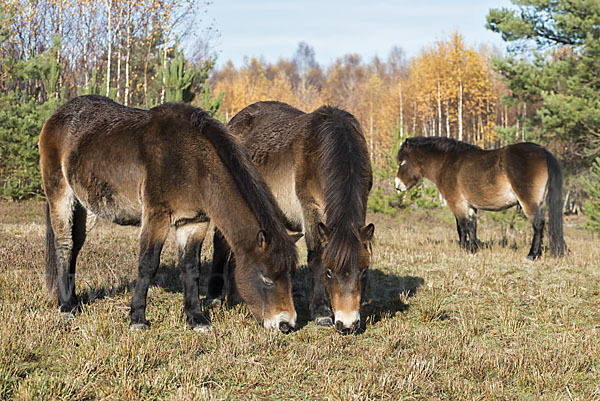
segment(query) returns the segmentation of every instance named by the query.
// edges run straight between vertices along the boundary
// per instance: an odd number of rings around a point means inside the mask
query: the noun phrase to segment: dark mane
[[[265,230],[272,246],[273,254],[277,261],[276,265],[283,271],[290,271],[294,269],[297,263],[297,255],[294,242],[287,233],[280,217],[281,213],[271,193],[262,179],[258,170],[248,154],[231,133],[217,121],[209,117],[206,112],[194,108],[190,117],[193,126],[203,131],[208,140],[212,143],[220,158],[226,166],[233,177],[240,192],[255,216],[261,229]]]
[[[398,154],[408,148],[429,148],[441,153],[458,152],[474,149],[481,149],[479,146],[445,137],[432,137],[416,136],[418,137],[407,138],[402,145]]]
[[[367,196],[372,184],[372,171],[364,134],[357,120],[349,112],[330,106],[323,106],[313,112],[314,133],[318,133],[318,158],[321,164],[325,182],[326,224],[332,231],[323,255],[324,259],[336,262],[334,269],[338,270],[346,265],[355,267],[358,263],[358,253],[351,245],[360,243],[359,228],[364,225]]]

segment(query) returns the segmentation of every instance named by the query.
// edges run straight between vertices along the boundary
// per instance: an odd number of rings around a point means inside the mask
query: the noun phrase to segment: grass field
[[[566,240],[572,252],[562,260],[546,256],[535,262],[525,261],[532,232],[526,222],[518,218],[514,229],[484,213],[479,221],[480,238],[490,245],[473,256],[457,248],[454,219],[448,210],[398,212],[394,217],[370,215],[368,219],[377,225],[369,289],[360,315],[366,318],[363,332],[345,337],[307,321],[308,278],[303,266],[296,276],[294,293],[301,328],[289,335],[268,332],[258,326],[244,305],[205,308],[215,328],[210,334],[198,334],[186,328],[182,310],[182,292],[175,264],[176,256],[172,237],[167,244],[155,282],[150,291],[147,315],[153,326],[143,333],[128,330],[128,312],[137,261],[137,230],[99,222],[90,232],[79,259],[76,287],[85,302],[81,314],[66,322],[47,300],[43,277],[44,216],[42,202],[0,203],[0,399],[73,400],[187,400],[191,399],[322,400],[600,400],[600,238],[578,228],[579,220],[566,220]],[[207,272],[211,260],[210,237],[204,245],[203,272]],[[305,263],[305,251],[300,249],[301,261]]]

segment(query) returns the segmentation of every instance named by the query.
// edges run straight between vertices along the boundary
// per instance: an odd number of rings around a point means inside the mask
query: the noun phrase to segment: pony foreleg
[[[232,254],[229,246],[220,230],[215,228],[213,239],[213,259],[210,276],[208,282],[208,295],[210,299],[217,300],[221,298],[225,281],[224,278],[224,268],[230,259]],[[230,281],[233,282],[232,277],[229,277]]]
[[[321,259],[322,251],[321,247],[316,249],[308,251],[308,265],[312,281],[312,289],[309,306],[311,317],[317,325],[328,326],[333,326],[333,316],[328,295],[325,287],[323,275],[324,274]]]
[[[138,275],[134,292],[131,303],[130,318],[130,329],[135,330],[146,329],[149,325],[145,317],[146,303],[147,294],[151,281],[159,266],[160,260],[160,255],[169,227],[169,221],[166,215],[159,214],[152,216],[144,216],[140,238],[140,250],[138,268]]]
[[[176,235],[178,247],[178,265],[181,272],[181,280],[183,285],[184,295],[184,311],[186,315],[186,323],[194,330],[200,332],[206,332],[210,330],[210,321],[203,316],[199,296],[200,262],[200,253],[203,241],[208,228],[208,222],[199,222],[177,227]]]

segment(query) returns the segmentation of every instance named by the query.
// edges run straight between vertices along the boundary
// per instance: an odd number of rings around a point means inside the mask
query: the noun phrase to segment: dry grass
[[[206,308],[215,328],[206,336],[186,329],[182,309],[182,298],[172,241],[167,245],[159,273],[149,295],[148,317],[153,324],[149,332],[128,331],[128,308],[137,260],[137,230],[99,223],[91,232],[80,258],[76,288],[86,301],[82,313],[66,323],[48,303],[43,285],[43,220],[41,203],[0,203],[0,399],[125,400],[153,399],[168,400],[208,399],[339,400],[457,399],[474,400],[600,400],[600,238],[577,228],[577,221],[567,222],[566,237],[572,253],[560,260],[544,257],[535,263],[525,261],[531,234],[526,222],[518,222],[516,230],[507,230],[499,223],[483,218],[480,224],[480,237],[492,245],[473,256],[458,249],[453,219],[448,210],[400,213],[394,218],[377,215],[368,216],[377,226],[370,286],[361,316],[366,316],[365,332],[345,337],[307,322],[308,279],[303,269],[297,274],[294,293],[303,328],[287,336],[266,332],[257,325],[243,305]],[[205,244],[204,273],[211,258],[209,243]]]

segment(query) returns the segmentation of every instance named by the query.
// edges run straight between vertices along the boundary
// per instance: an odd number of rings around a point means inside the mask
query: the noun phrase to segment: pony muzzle
[[[290,332],[295,329],[296,325],[296,321],[297,315],[295,311],[292,317],[288,312],[282,312],[271,318],[264,319],[263,324],[264,328],[271,330],[278,330],[286,334]]]
[[[394,183],[395,181],[395,189],[399,192],[403,192],[407,190],[407,188],[405,184],[397,177],[396,176]]]
[[[337,331],[342,334],[350,334],[356,332],[360,327],[360,314],[358,310],[352,311],[343,311],[339,310],[335,312],[335,326]]]

